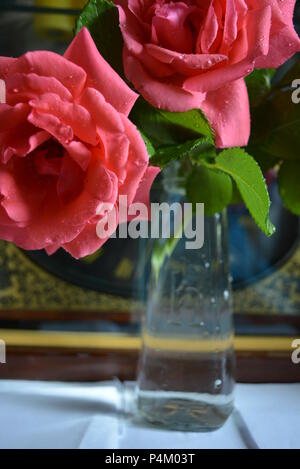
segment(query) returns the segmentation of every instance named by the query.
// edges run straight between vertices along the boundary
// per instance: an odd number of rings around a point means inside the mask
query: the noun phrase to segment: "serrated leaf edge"
[[[265,226],[261,224],[261,223],[253,211],[249,206],[242,193],[240,189],[240,183],[237,179],[242,181],[242,184],[246,185],[249,189],[255,196],[255,199],[261,199],[251,185],[246,181],[237,175],[226,168],[218,165],[218,156],[216,159],[216,166],[220,168],[224,172],[230,175],[235,181],[241,194],[243,200],[247,208],[251,214],[256,223],[260,228],[267,236],[271,236],[275,231],[275,227],[270,220],[269,215],[269,211],[271,204],[266,183],[259,165],[255,159],[244,150],[241,148],[230,148],[232,149],[227,149],[220,153],[219,157],[225,153],[230,152],[235,149],[242,153],[251,159],[259,169],[260,177],[266,191],[268,202],[268,211],[267,215],[265,219]],[[262,216],[261,218],[264,218],[264,213],[260,212]]]

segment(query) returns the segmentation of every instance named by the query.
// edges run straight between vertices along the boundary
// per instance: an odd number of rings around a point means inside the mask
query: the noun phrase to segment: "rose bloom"
[[[120,25],[124,40],[124,67],[126,76],[149,103],[156,107],[177,112],[186,111],[193,108],[202,109],[208,118],[216,134],[216,143],[218,147],[243,146],[247,144],[250,133],[250,116],[247,89],[243,78],[257,68],[278,67],[296,52],[300,50],[300,42],[293,26],[293,11],[296,0],[183,0],[179,1],[161,0],[114,0],[119,9]]]
[[[73,41],[64,56],[45,51],[29,52],[17,59],[0,56],[0,238],[13,242],[22,248],[32,250],[45,248],[49,255],[61,247],[77,258],[91,254],[107,240],[97,238],[96,226],[100,219],[99,208],[104,203],[110,204],[118,215],[118,195],[127,196],[128,205],[135,201],[147,202],[152,181],[159,169],[148,167],[148,154],[140,134],[127,117],[137,97],[101,57],[88,31],[85,27]],[[116,214],[115,228],[119,220]]]

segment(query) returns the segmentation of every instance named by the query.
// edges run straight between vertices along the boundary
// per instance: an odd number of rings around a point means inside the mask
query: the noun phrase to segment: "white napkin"
[[[219,431],[208,433],[188,433],[169,431],[156,428],[139,421],[134,413],[133,384],[121,385],[118,381],[88,384],[23,381],[7,381],[0,381],[0,448],[71,448],[138,449],[142,448],[155,449],[248,448],[257,445],[261,448],[300,448],[300,384],[286,384],[258,385],[238,384],[236,391],[236,411]]]

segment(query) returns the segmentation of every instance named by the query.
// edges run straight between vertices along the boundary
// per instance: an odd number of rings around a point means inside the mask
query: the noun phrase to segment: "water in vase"
[[[153,275],[150,283],[146,315],[143,328],[143,346],[139,366],[137,392],[139,412],[147,421],[173,429],[189,431],[210,431],[221,427],[232,412],[235,368],[231,298],[228,264],[228,253],[226,249],[226,213],[206,218],[205,233],[206,242],[201,250],[185,250],[184,239],[180,240],[171,255],[166,258],[159,271]]]

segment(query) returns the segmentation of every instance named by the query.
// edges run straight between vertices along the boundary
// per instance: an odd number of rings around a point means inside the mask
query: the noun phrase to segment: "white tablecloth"
[[[300,384],[288,384],[254,385],[238,384],[236,390],[236,410],[221,430],[210,433],[187,433],[166,431],[148,426],[138,421],[132,413],[132,384],[122,385],[117,382],[89,384],[77,384],[2,380],[0,384],[0,448],[91,448],[114,449],[135,449],[146,448],[153,449],[249,448],[257,446],[261,448],[300,448]]]

